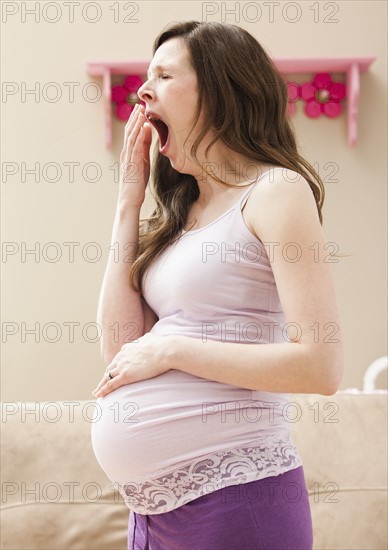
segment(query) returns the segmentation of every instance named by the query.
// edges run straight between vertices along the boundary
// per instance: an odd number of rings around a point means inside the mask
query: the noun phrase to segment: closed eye
[[[161,74],[163,75],[160,75],[162,79],[166,79],[171,78],[167,75],[165,74]]]

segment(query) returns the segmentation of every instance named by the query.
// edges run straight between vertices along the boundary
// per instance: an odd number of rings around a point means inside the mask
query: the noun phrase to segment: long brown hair
[[[183,21],[171,23],[158,35],[153,44],[153,54],[167,40],[174,37],[181,37],[187,46],[191,63],[197,75],[198,87],[198,102],[192,132],[199,118],[203,104],[206,109],[206,122],[191,148],[190,153],[198,163],[196,154],[199,144],[210,128],[215,129],[215,136],[206,149],[205,155],[218,138],[231,149],[257,162],[286,168],[295,171],[305,178],[310,186],[316,202],[320,223],[323,224],[322,211],[325,195],[324,184],[315,169],[298,153],[296,141],[287,113],[288,101],[287,84],[264,49],[252,35],[239,26],[225,23],[213,22]],[[173,242],[184,226],[191,205],[199,196],[199,187],[194,176],[178,172],[172,167],[168,158],[159,153],[155,146],[150,190],[156,204],[152,216],[140,220],[138,254],[130,269],[130,282],[133,288],[141,291],[144,273],[154,259]],[[223,181],[211,171],[212,178],[227,186],[238,187]]]

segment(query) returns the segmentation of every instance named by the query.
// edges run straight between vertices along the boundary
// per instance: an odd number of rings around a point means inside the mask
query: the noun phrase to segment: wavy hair
[[[198,87],[198,99],[192,133],[200,116],[202,105],[206,110],[205,124],[189,151],[195,161],[199,164],[196,154],[199,145],[209,129],[213,129],[216,134],[205,150],[206,159],[211,146],[219,139],[231,149],[258,163],[270,164],[295,171],[307,180],[314,196],[321,226],[323,222],[322,209],[325,197],[324,185],[319,175],[311,165],[299,154],[294,134],[287,114],[288,94],[287,84],[264,49],[252,35],[239,26],[225,23],[213,22],[184,21],[169,24],[156,38],[153,45],[153,54],[168,39],[178,37],[183,39],[189,53],[190,61],[197,75]],[[131,286],[142,293],[142,279],[148,267],[179,235],[186,221],[190,207],[199,197],[199,187],[194,176],[178,172],[172,167],[168,158],[159,153],[158,146],[154,150],[150,190],[156,205],[150,217],[140,220],[138,250],[129,275]],[[233,187],[239,186],[227,183],[205,168],[206,173],[222,184]]]

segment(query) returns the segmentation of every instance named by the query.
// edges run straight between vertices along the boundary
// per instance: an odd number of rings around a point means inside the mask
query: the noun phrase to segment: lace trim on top
[[[147,515],[163,513],[173,510],[195,499],[227,486],[236,485],[278,475],[302,465],[301,459],[294,443],[291,432],[280,435],[276,435],[269,437],[257,444],[247,447],[241,447],[204,455],[186,465],[177,468],[168,474],[140,483],[131,482],[119,487],[119,491],[129,509],[137,513]]]

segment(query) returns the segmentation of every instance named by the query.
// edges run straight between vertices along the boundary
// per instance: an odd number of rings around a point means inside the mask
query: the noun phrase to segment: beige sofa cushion
[[[42,549],[126,550],[129,511],[117,490],[99,467],[92,450],[90,433],[95,401],[54,402],[2,404],[2,468],[1,549]],[[292,426],[293,435],[303,462],[313,519],[315,550],[387,549],[387,394],[378,392],[369,394],[348,394],[339,392],[334,396],[295,394],[289,399],[294,405],[287,410]],[[37,414],[25,414],[34,408]]]
[[[295,424],[293,429],[294,439],[302,458],[313,517],[314,539],[314,549],[339,549],[343,550],[358,549],[387,549],[387,393],[349,394],[339,392],[334,396],[306,395],[295,398],[301,408],[301,420]]]

